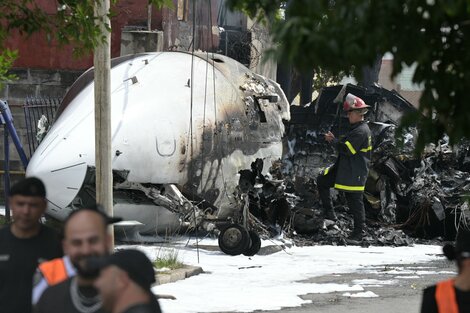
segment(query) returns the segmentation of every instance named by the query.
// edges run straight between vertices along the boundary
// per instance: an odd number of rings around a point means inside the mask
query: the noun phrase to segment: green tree
[[[11,80],[14,76],[7,74],[17,56],[17,51],[5,48],[5,42],[11,32],[16,31],[25,36],[28,36],[36,32],[43,31],[49,40],[56,40],[60,45],[70,44],[74,45],[76,55],[80,55],[93,49],[97,43],[102,42],[104,38],[100,31],[99,23],[102,21],[102,17],[94,17],[94,6],[99,4],[99,1],[63,0],[54,1],[58,8],[53,12],[48,11],[34,0],[0,0],[0,48],[0,88],[3,81]],[[172,0],[149,0],[148,4],[152,4],[159,8],[163,6],[172,6]]]
[[[463,137],[470,138],[470,108],[466,102],[470,85],[470,1],[466,0],[438,1],[434,0],[415,0],[393,1],[369,0],[290,0],[286,10],[287,20],[273,18],[278,15],[279,8],[287,1],[273,0],[228,0],[232,8],[242,10],[251,16],[273,20],[273,36],[278,45],[273,54],[279,58],[289,60],[299,68],[321,68],[336,73],[354,66],[355,75],[360,78],[360,71],[363,66],[372,66],[376,56],[391,52],[394,58],[392,77],[398,74],[404,65],[417,64],[412,81],[425,87],[420,102],[419,112],[406,116],[402,125],[416,124],[420,130],[417,149],[421,150],[426,142],[436,142],[444,133],[448,134],[452,143],[456,143]]]

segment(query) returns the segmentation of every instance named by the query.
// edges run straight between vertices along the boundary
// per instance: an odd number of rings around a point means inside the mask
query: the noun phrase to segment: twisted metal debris
[[[395,92],[376,87],[369,89],[348,85],[346,90],[363,98],[372,108],[367,117],[373,136],[373,152],[369,176],[365,189],[366,231],[362,245],[387,245],[400,246],[435,240],[453,240],[459,227],[468,227],[470,220],[470,210],[465,198],[470,191],[470,141],[464,141],[454,147],[449,147],[448,138],[443,138],[438,145],[430,144],[420,156],[414,154],[415,129],[410,129],[403,135],[403,145],[396,145],[395,130],[403,114],[415,108]],[[286,151],[282,163],[273,165],[269,179],[255,174],[250,193],[250,210],[254,224],[265,225],[259,229],[266,236],[279,233],[281,229],[299,245],[325,244],[346,245],[345,239],[352,228],[352,217],[348,212],[344,196],[337,191],[334,196],[334,202],[338,216],[337,222],[322,219],[315,179],[322,167],[330,165],[335,159],[335,152],[324,140],[322,134],[330,130],[339,136],[347,130],[347,122],[341,114],[341,104],[333,102],[342,86],[325,87],[317,100],[308,107],[291,108],[291,121],[287,127]]]

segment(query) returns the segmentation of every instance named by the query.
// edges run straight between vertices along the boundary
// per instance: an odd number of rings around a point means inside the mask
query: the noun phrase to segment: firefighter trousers
[[[319,193],[320,198],[323,207],[324,213],[330,212],[334,212],[333,204],[331,199],[330,188],[334,187],[336,174],[336,168],[330,168],[326,175],[322,171],[317,178],[317,186]],[[348,207],[350,211],[353,215],[354,221],[354,233],[361,233],[364,227],[365,219],[365,212],[363,200],[363,192],[350,192],[344,191],[346,198]]]

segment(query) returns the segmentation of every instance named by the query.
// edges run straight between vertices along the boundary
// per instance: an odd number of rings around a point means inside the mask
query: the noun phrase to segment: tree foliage
[[[398,74],[404,65],[417,64],[412,81],[425,87],[420,101],[419,112],[406,117],[403,121],[404,125],[416,123],[419,129],[418,149],[422,149],[427,142],[437,142],[446,132],[453,144],[463,137],[470,138],[470,109],[467,103],[468,89],[470,85],[470,0],[451,0],[447,1],[423,0],[390,1],[370,0],[290,0],[286,10],[286,20],[276,20],[273,26],[273,36],[278,45],[274,53],[278,57],[289,60],[299,68],[323,68],[334,73],[347,69],[354,64],[355,74],[360,78],[360,69],[366,65],[372,65],[375,57],[390,51],[394,57],[392,77]],[[272,17],[285,1],[275,0],[228,0],[232,8],[242,10],[251,16]]]
[[[343,78],[349,75],[349,73],[344,71],[337,73],[333,74],[330,72],[326,70],[322,69],[317,69],[313,74],[313,89],[319,92],[322,87],[327,86],[338,84]]]
[[[73,44],[75,55],[81,55],[92,50],[98,43],[102,43],[105,38],[101,32],[99,25],[104,22],[104,17],[96,16],[94,14],[95,5],[99,5],[101,1],[65,0],[52,1],[58,6],[52,12],[45,7],[40,5],[34,0],[0,0],[0,48],[0,84],[13,78],[8,72],[17,56],[17,51],[5,48],[5,42],[9,35],[14,31],[18,31],[21,35],[28,36],[36,32],[43,31],[50,40],[56,40],[60,45]],[[149,0],[148,3],[154,5],[158,8],[165,6],[173,6],[172,0]],[[110,31],[110,25],[105,25],[107,30]],[[117,1],[112,0],[112,4]]]

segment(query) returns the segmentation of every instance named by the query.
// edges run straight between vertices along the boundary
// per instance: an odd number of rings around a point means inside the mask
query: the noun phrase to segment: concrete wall
[[[121,37],[121,55],[125,55],[137,53],[148,52],[152,52],[163,51],[163,32],[159,31],[133,31],[123,30]]]

